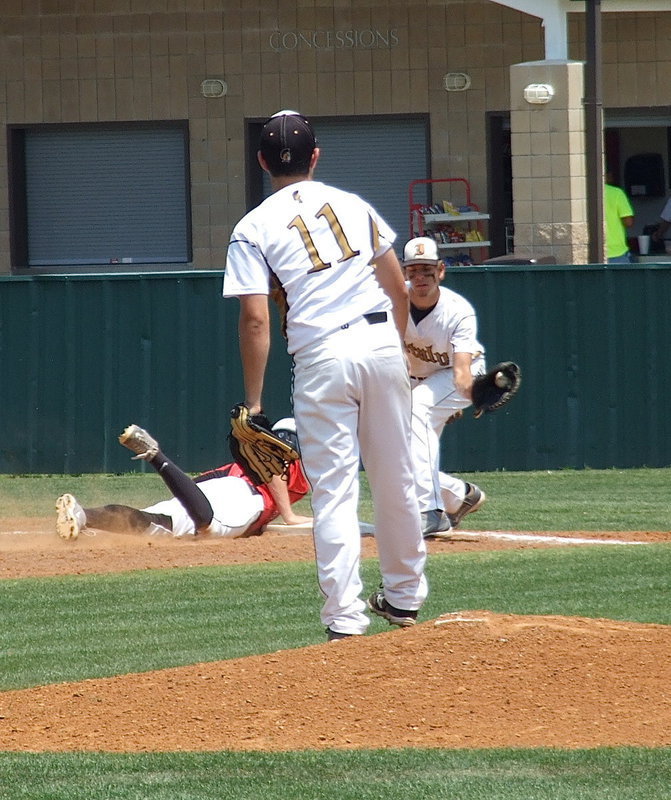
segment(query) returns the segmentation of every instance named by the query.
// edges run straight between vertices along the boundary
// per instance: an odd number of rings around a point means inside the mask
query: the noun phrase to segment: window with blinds
[[[14,200],[19,210],[12,233],[18,240],[14,248],[14,266],[34,267],[73,267],[104,265],[183,264],[192,260],[188,163],[188,125],[185,121],[152,123],[126,123],[32,126],[13,132],[12,154],[16,165],[12,168]]]

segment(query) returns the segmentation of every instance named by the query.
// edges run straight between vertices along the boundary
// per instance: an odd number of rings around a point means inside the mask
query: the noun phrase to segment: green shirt
[[[622,222],[622,217],[633,217],[634,213],[630,202],[624,191],[618,187],[605,183],[604,192],[604,202],[606,258],[612,258],[620,256],[628,252],[626,229]]]

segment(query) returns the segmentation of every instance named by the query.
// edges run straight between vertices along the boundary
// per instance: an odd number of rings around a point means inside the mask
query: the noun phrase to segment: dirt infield
[[[271,533],[245,539],[175,539],[169,536],[144,536],[104,533],[84,533],[77,541],[63,542],[54,533],[54,519],[22,518],[0,518],[0,579],[114,572],[145,569],[309,560],[313,560],[314,553],[311,536]],[[531,541],[522,538],[518,540],[498,539],[458,530],[449,542],[431,542],[428,550],[433,553],[445,553],[502,549],[556,546],[556,542],[541,536]],[[578,540],[584,538],[612,541],[658,542],[671,540],[671,534],[654,532],[618,533],[571,532],[560,535],[564,538]],[[366,557],[377,555],[373,537],[363,537],[362,554]]]
[[[0,749],[18,751],[159,751],[272,750],[397,747],[524,747],[671,746],[671,627],[578,618],[500,615],[484,610],[468,610],[421,623],[414,628],[241,659],[0,693]],[[54,535],[52,520],[0,519],[0,578],[11,578],[308,559],[314,558],[310,535],[268,534],[250,539],[198,541],[102,534],[65,542]],[[558,542],[498,539],[461,532],[451,542],[431,542],[430,553],[512,547],[558,546]],[[573,534],[561,538],[631,541],[668,541],[669,534]],[[363,538],[364,556],[375,556],[374,539]]]

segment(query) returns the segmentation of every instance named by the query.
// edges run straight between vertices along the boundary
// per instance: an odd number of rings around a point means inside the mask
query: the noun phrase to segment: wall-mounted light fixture
[[[207,98],[218,98],[226,95],[228,88],[226,82],[220,79],[210,78],[202,81],[200,88],[202,95]]]
[[[443,83],[445,90],[449,92],[464,91],[470,88],[471,84],[471,79],[468,74],[461,72],[450,72],[444,75]]]
[[[554,88],[548,84],[535,83],[527,85],[524,89],[523,94],[525,101],[531,104],[545,104],[549,102],[554,95]]]

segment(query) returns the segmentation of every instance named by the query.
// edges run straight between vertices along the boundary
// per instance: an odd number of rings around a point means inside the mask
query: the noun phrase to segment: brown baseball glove
[[[250,415],[249,410],[244,403],[238,403],[231,410],[231,432],[229,436],[229,444],[233,458],[252,479],[257,484],[269,483],[274,475],[286,475],[289,464],[300,457],[299,453],[288,443],[276,435],[271,429],[270,422],[264,414]]]

